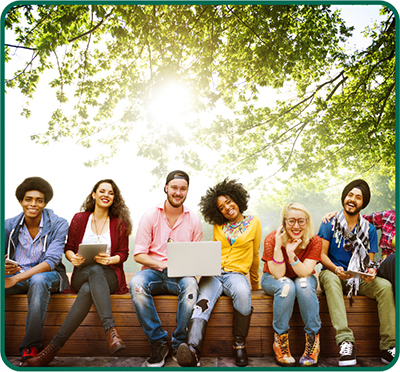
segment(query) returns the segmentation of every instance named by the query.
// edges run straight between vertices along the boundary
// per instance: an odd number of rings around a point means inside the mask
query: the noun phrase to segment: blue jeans
[[[42,345],[42,330],[46,315],[48,303],[50,298],[50,294],[59,290],[60,280],[59,274],[55,271],[49,271],[36,274],[27,280],[18,283],[12,287],[4,290],[6,295],[19,294],[27,293],[28,307],[25,329],[25,336],[19,348],[21,355],[25,349],[32,347],[40,348]]]
[[[151,344],[158,340],[166,340],[168,335],[166,331],[162,329],[161,322],[156,310],[153,299],[153,295],[168,294],[178,295],[178,302],[176,318],[177,327],[172,335],[172,347],[177,348],[179,344],[186,341],[187,332],[186,328],[191,316],[193,306],[196,301],[198,292],[198,285],[195,277],[169,278],[167,275],[167,269],[160,271],[152,269],[146,269],[139,272],[135,273],[130,283],[130,291],[136,314],[146,336]]]
[[[224,294],[231,298],[232,298],[233,307],[244,316],[251,314],[251,290],[247,278],[242,273],[221,271],[221,276],[213,276],[201,277],[199,284],[199,293],[198,300],[193,310],[192,318],[200,318],[208,321],[214,306],[220,296]]]
[[[264,273],[261,282],[262,289],[269,295],[274,296],[273,309],[273,328],[280,336],[289,330],[289,322],[292,316],[295,298],[297,298],[301,316],[305,325],[304,331],[309,335],[317,335],[321,327],[321,323],[319,315],[319,302],[316,293],[318,282],[314,275],[304,278],[297,277],[293,279],[286,277],[278,279],[268,273]]]

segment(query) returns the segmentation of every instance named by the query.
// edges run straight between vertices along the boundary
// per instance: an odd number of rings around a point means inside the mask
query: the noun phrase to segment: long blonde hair
[[[306,248],[314,234],[314,224],[312,220],[311,215],[309,211],[305,206],[300,203],[293,202],[288,204],[281,210],[281,223],[283,223],[286,219],[290,210],[298,210],[302,212],[306,215],[307,222],[302,239],[302,243],[300,244],[300,248],[302,249]],[[283,235],[283,245],[286,246],[288,239],[288,235],[287,233]]]

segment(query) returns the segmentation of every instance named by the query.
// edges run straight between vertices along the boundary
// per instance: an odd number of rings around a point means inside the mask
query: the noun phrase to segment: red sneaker
[[[21,366],[24,361],[37,355],[38,353],[38,349],[36,347],[32,347],[24,350],[21,360]]]

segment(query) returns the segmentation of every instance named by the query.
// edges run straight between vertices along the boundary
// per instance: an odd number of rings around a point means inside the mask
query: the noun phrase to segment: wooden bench
[[[358,356],[379,356],[379,323],[376,302],[364,296],[357,296],[352,307],[346,297],[346,303],[349,325],[356,337],[356,352]],[[273,356],[272,348],[273,338],[272,322],[273,314],[273,298],[259,290],[252,292],[252,302],[254,309],[247,341],[248,355],[254,357],[262,357]],[[125,356],[149,356],[150,346],[137,319],[130,295],[111,295],[113,313],[119,332],[127,347],[118,355]],[[231,300],[223,295],[218,301],[212,313],[208,326],[202,352],[202,356],[233,356],[232,314],[233,310]],[[104,332],[94,306],[83,323],[60,351],[58,355],[91,356],[104,356],[109,354]],[[3,343],[7,357],[19,355],[18,348],[24,336],[27,305],[27,295],[5,296],[5,339]],[[58,330],[77,295],[69,294],[53,294],[49,303],[43,333],[43,346],[47,345]],[[338,349],[335,342],[335,333],[330,321],[325,295],[319,291],[321,325],[321,356],[338,356]],[[169,295],[154,296],[156,307],[164,328],[171,335],[176,325],[176,317],[177,297]],[[304,349],[304,326],[296,303],[290,326],[290,344],[293,355],[301,355]]]

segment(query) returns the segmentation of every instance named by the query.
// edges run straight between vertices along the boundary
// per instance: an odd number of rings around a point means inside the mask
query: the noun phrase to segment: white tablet
[[[92,264],[96,263],[94,259],[94,257],[100,253],[105,253],[107,248],[107,244],[101,243],[92,243],[88,244],[80,244],[79,247],[78,254],[86,259],[84,264]]]
[[[372,277],[376,275],[372,274],[366,273],[350,270],[346,271],[343,273],[350,275],[354,277],[359,277],[363,276]]]

